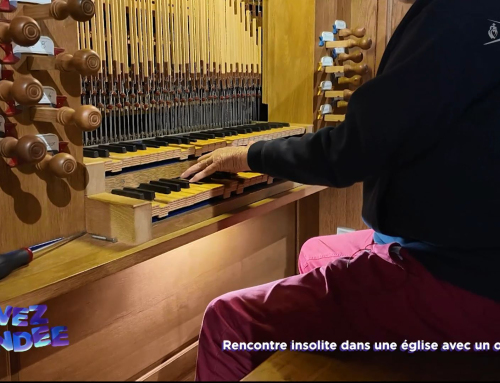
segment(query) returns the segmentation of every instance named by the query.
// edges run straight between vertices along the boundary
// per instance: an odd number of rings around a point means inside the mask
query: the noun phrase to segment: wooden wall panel
[[[181,346],[194,342],[198,334],[204,310],[210,301],[223,293],[276,280],[294,274],[296,249],[295,226],[296,208],[291,204],[261,217],[255,218],[212,235],[49,301],[47,314],[51,326],[64,325],[68,327],[70,346],[65,348],[45,348],[33,350],[21,355],[19,380],[123,380],[131,378],[159,361],[163,362],[179,350]]]
[[[386,0],[388,3],[388,7],[387,9],[389,17],[388,16],[387,31],[387,43],[390,38],[395,30],[410,8],[411,8],[412,4],[411,2],[406,2],[399,0]]]
[[[9,354],[5,349],[1,348],[0,349],[0,381],[11,381],[10,366]],[[3,337],[3,329],[0,329],[0,333],[1,333]]]
[[[408,11],[411,7],[412,3],[399,0],[378,0],[378,17],[376,49],[377,70],[386,47],[395,30]]]
[[[318,213],[319,209],[319,192],[297,202],[297,255],[299,254],[302,246],[308,239],[318,236],[320,232],[319,227],[319,217]]]
[[[311,0],[293,0],[293,5],[290,5],[290,0],[264,0],[264,22],[266,30],[264,44],[264,91],[265,97],[263,101],[269,106],[269,119],[273,121],[281,121],[311,124],[313,92],[312,87],[314,72],[314,46],[315,42],[314,29],[315,2]]]

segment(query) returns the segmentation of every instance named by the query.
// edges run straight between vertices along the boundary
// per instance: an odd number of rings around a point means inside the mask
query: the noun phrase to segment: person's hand
[[[191,180],[191,182],[196,182],[209,176],[216,172],[221,172],[236,173],[251,170],[248,165],[247,157],[250,146],[245,147],[229,147],[216,150],[199,158],[198,163],[187,170],[181,175],[181,178],[187,178],[194,174],[196,175]]]

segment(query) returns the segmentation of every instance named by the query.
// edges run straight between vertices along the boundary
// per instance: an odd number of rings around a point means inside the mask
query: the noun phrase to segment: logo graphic
[[[492,41],[486,43],[483,45],[487,45],[495,43],[500,42],[499,35],[499,31],[497,25],[498,23],[499,25],[500,21],[492,20],[487,20],[493,23],[490,27],[488,31],[488,35]]]
[[[489,32],[488,33],[489,37],[493,40],[495,40],[498,36],[498,30],[495,22],[490,28]]]
[[[29,350],[33,347],[38,348],[49,346],[56,347],[69,346],[69,341],[66,326],[57,326],[50,328],[48,327],[49,320],[42,317],[47,310],[47,305],[34,305],[27,308],[22,308],[7,306],[4,311],[0,306],[0,349],[3,348],[7,351],[21,352],[25,352]],[[2,335],[2,327],[6,328]],[[8,329],[9,321],[11,330]],[[32,326],[30,330],[29,326]]]

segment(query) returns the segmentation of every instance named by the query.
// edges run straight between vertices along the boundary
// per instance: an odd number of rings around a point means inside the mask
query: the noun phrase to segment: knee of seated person
[[[218,297],[212,300],[207,307],[205,313],[205,318],[212,318],[220,316],[224,316],[227,312],[232,310],[234,306],[234,302],[236,298],[232,294],[228,293]]]
[[[304,259],[306,260],[308,259],[310,255],[317,255],[318,251],[318,249],[324,248],[324,244],[321,240],[320,237],[315,237],[308,240],[302,245],[299,257]]]

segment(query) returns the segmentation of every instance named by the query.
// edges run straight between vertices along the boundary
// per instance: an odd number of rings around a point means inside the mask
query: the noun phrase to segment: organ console
[[[253,172],[233,174],[217,173],[195,184],[179,177],[204,154],[229,146],[244,146],[257,141],[299,137],[322,127],[325,122],[342,122],[349,98],[375,68],[373,41],[383,41],[372,21],[387,11],[357,11],[354,4],[347,14],[336,14],[341,7],[326,8],[324,0],[34,0],[13,2],[0,1],[0,39],[2,71],[0,89],[0,255],[21,248],[51,246],[44,255],[0,281],[0,307],[47,304],[50,323],[68,326],[70,346],[56,349],[34,349],[7,359],[0,344],[0,379],[31,380],[178,380],[193,372],[198,332],[205,306],[217,295],[295,274],[296,251],[307,238],[318,233],[318,203],[313,201],[324,187],[306,186]],[[330,29],[321,48],[314,44],[318,32]],[[327,17],[315,18],[321,12],[328,14],[328,25],[323,25]],[[346,22],[334,22],[343,16]]]

